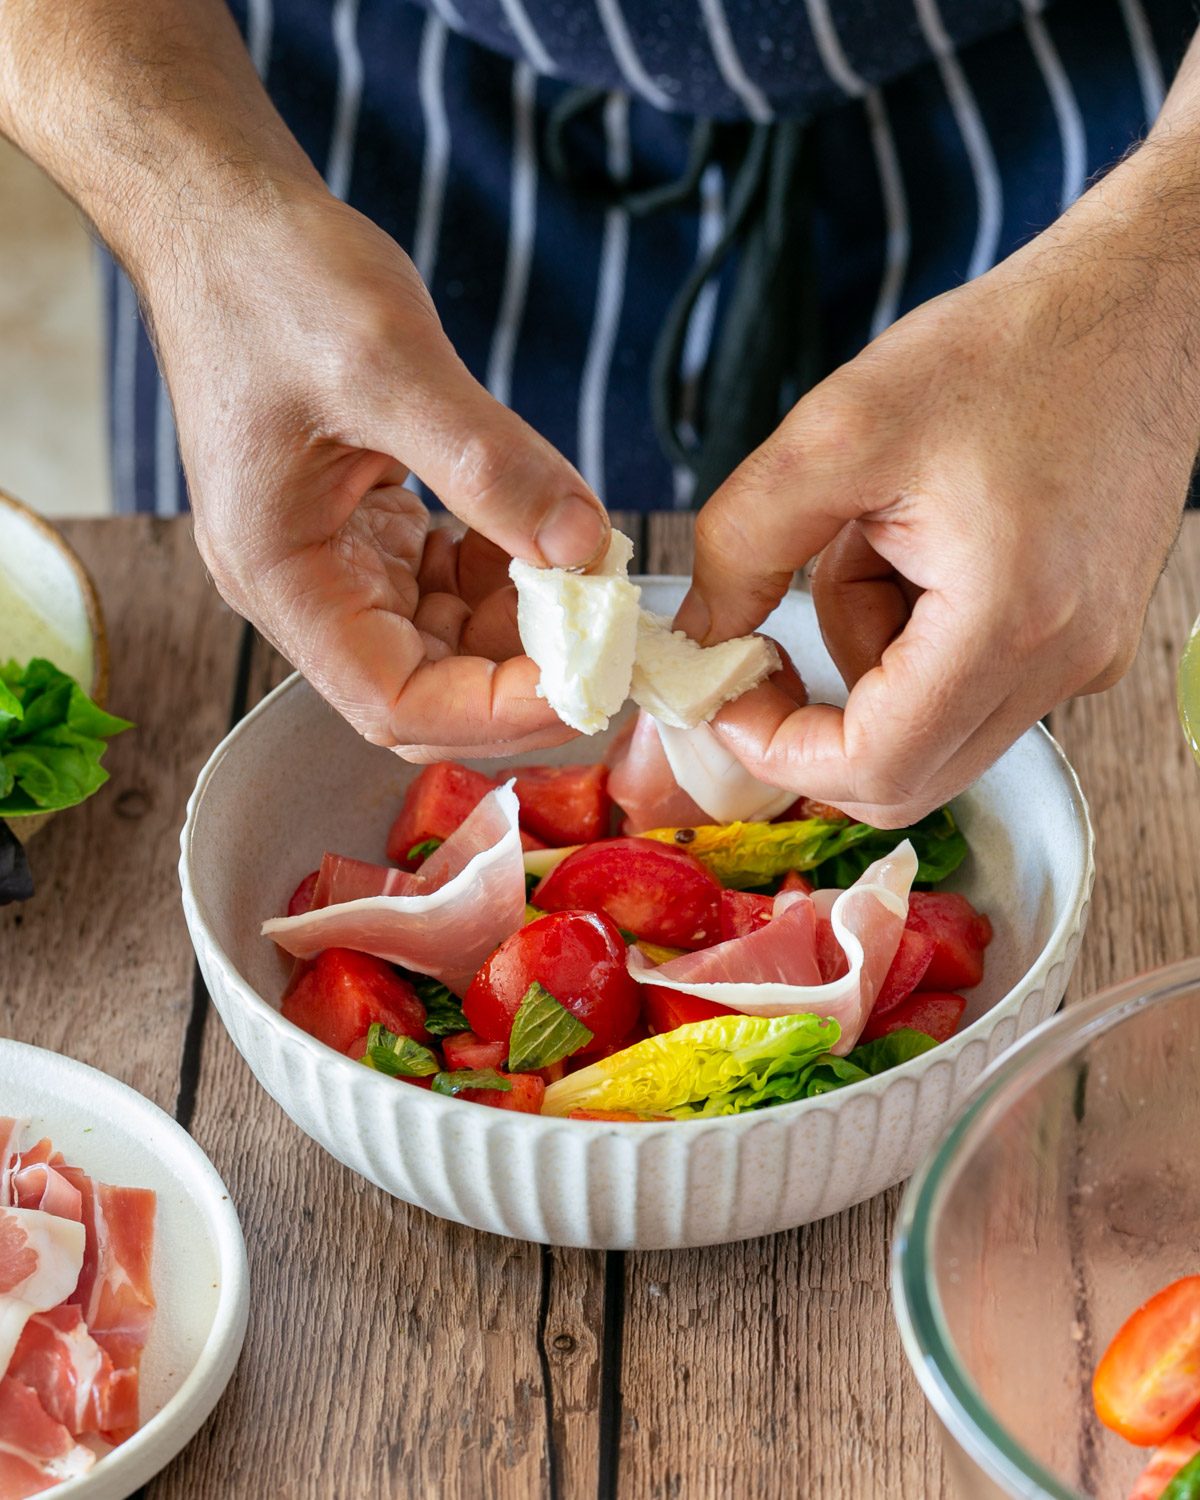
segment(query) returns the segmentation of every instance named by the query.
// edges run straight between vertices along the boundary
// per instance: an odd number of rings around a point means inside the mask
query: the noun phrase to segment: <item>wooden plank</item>
[[[34,901],[0,912],[0,1032],[83,1059],[129,1083],[169,1111],[174,1107],[192,995],[192,959],[180,902],[176,868],[185,801],[197,771],[227,725],[241,622],[220,602],[195,551],[188,522],[141,518],[66,523],[63,529],[94,576],[108,621],[112,664],[110,706],[138,726],[115,741],[106,758],[112,782],[87,804],[59,815],[31,841],[30,856],[38,888]]]
[[[472,1232],[397,1202],[345,1169],[300,1132],[259,1088],[212,1012],[205,1025],[193,1132],[229,1182],[246,1232],[254,1299],[246,1349],[227,1395],[200,1436],[148,1490],[155,1500],[201,1494],[257,1497],[269,1472],[272,1493],[289,1497],[427,1495],[446,1500],[588,1494],[595,1489],[603,1257],[553,1250]],[[248,708],[287,674],[286,663],[257,640],[248,663]]]

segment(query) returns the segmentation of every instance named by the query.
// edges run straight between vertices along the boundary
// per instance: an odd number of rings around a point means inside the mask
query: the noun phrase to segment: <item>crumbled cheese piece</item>
[[[711,719],[722,706],[759,684],[782,664],[774,644],[759,636],[747,636],[704,648],[681,632],[672,630],[668,618],[641,610],[631,688],[633,700],[664,725],[687,730]]]
[[[523,648],[542,670],[537,693],[547,700],[562,721],[585,735],[603,730],[628,697],[637,642],[640,589],[625,576],[634,550],[631,540],[614,529],[607,554],[596,571],[586,574],[558,568],[539,568],[516,559],[511,563],[510,575],[518,591],[518,628]]]

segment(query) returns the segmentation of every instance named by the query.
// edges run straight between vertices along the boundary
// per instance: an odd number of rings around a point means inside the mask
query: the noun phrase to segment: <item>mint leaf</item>
[[[445,985],[428,976],[412,973],[409,978],[426,1011],[425,1029],[433,1036],[441,1037],[471,1030],[470,1026],[459,1001]]]
[[[508,1066],[510,1072],[528,1072],[549,1066],[578,1051],[593,1039],[593,1033],[570,1013],[548,990],[536,981],[530,985],[515,1015],[510,1036]]]
[[[433,1079],[432,1088],[434,1092],[452,1096],[469,1089],[481,1089],[511,1091],[512,1085],[511,1081],[501,1073],[493,1069],[480,1069],[478,1070],[462,1070],[451,1072],[439,1072]]]
[[[379,1023],[373,1023],[369,1030],[366,1050],[361,1061],[367,1066],[390,1076],[420,1077],[436,1075],[440,1066],[437,1058],[431,1050],[409,1037],[395,1034]]]
[[[422,862],[440,847],[443,840],[436,837],[432,837],[421,842],[414,844],[408,851],[405,858],[407,862]]]

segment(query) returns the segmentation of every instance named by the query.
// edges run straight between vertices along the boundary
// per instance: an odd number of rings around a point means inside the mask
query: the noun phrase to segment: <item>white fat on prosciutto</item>
[[[796,793],[767,785],[753,776],[732,753],[706,722],[688,730],[656,723],[664,753],[678,787],[699,805],[714,823],[769,821],[788,808],[796,800]]]
[[[83,1264],[86,1238],[83,1224],[39,1210],[0,1206],[0,1371],[6,1370],[29,1317],[59,1305],[75,1291]]]
[[[0,1500],[22,1500],[89,1471],[96,1462],[96,1454],[74,1439],[68,1429],[46,1412],[35,1391],[21,1381],[5,1375],[0,1381]]]
[[[266,921],[261,931],[294,957],[308,959],[329,947],[346,947],[370,954],[436,978],[460,996],[482,963],[504,939],[523,926],[525,907],[525,883],[515,786],[512,781],[485,796],[454,833],[412,874],[326,855],[315,896],[328,902],[303,915]]]
[[[844,892],[782,893],[776,897],[771,921],[750,934],[654,966],[636,946],[629,951],[628,968],[633,979],[709,1000],[746,1014],[773,1016],[806,1013],[837,1020],[842,1032],[833,1052],[842,1056],[854,1047],[894,958],[906,923],[909,892],[917,871],[917,857],[907,839],[892,852],[869,867],[855,884]],[[834,935],[847,958],[849,972],[836,980],[821,984],[815,949],[816,918],[832,896],[828,912]]]

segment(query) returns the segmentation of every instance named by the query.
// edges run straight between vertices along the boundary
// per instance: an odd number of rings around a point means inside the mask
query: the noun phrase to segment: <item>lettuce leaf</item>
[[[750,822],[650,830],[641,836],[680,846],[700,859],[726,888],[747,889],[768,886],[791,870],[812,871],[819,885],[846,888],[855,883],[869,865],[891,851],[906,838],[912,840],[919,862],[916,881],[930,885],[945,879],[965,858],[968,846],[948,808],[940,808],[909,829],[881,830],[864,823],[810,819],[772,823]]]
[[[827,1053],[841,1035],[837,1022],[812,1015],[755,1017],[738,1014],[696,1022],[650,1038],[570,1074],[547,1088],[542,1113],[563,1116],[575,1109],[627,1110],[638,1114],[665,1114],[678,1118],[731,1114],[802,1096],[798,1091],[806,1066]]]
[[[930,1050],[939,1044],[926,1034],[909,1028],[903,1028],[869,1042],[861,1044],[844,1057],[828,1055],[817,1058],[805,1072],[802,1097],[816,1097],[883,1072]]]
[[[37,657],[23,667],[12,661],[0,666],[0,817],[19,816],[62,809],[81,803],[109,779],[100,763],[109,739],[133,726],[127,721],[106,713],[91,701],[75,681],[46,660]]]

